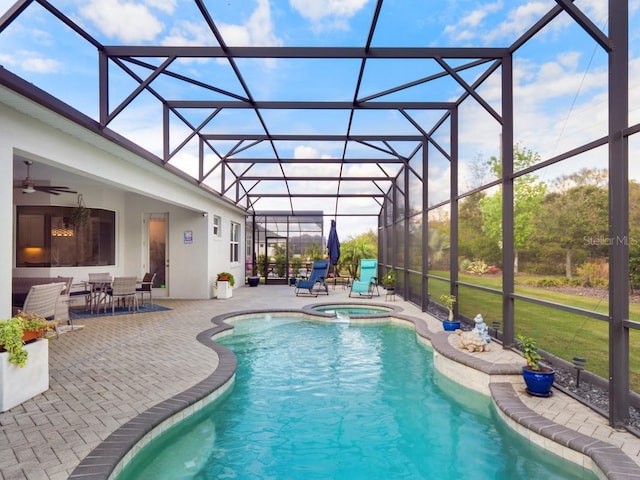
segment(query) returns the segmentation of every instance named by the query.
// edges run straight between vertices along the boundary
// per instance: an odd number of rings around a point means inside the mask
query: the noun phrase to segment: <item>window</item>
[[[214,238],[218,238],[222,236],[221,227],[221,217],[214,214],[213,219],[213,234]]]
[[[87,217],[81,219],[77,216],[75,207],[38,206],[18,206],[16,222],[16,267],[51,267],[115,265],[115,212],[101,209],[91,208]]]
[[[239,262],[239,250],[240,228],[240,224],[231,221],[230,238],[230,262]]]

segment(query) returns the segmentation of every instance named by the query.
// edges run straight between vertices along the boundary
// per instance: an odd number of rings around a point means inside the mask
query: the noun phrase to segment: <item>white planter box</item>
[[[27,364],[22,368],[9,363],[8,358],[9,354],[5,352],[0,352],[0,411],[4,412],[49,389],[49,367],[48,340],[41,339],[24,346],[28,352]]]
[[[230,286],[228,281],[217,281],[217,297],[218,299],[222,299],[231,298],[232,296],[232,287]]]

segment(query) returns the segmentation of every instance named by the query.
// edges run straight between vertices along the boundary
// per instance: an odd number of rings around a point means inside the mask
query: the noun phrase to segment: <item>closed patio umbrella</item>
[[[331,219],[331,225],[327,243],[328,254],[330,263],[333,267],[334,281],[334,287],[336,283],[336,266],[339,260],[340,256],[340,244],[336,228],[336,221]]]

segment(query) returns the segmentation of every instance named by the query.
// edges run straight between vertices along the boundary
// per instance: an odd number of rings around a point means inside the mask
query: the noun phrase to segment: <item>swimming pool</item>
[[[414,330],[397,325],[356,326],[347,324],[307,322],[295,317],[289,318],[270,317],[236,322],[234,335],[219,340],[234,351],[239,360],[235,385],[228,393],[188,419],[170,429],[150,443],[129,464],[117,479],[198,479],[213,478],[258,479],[374,479],[379,478],[432,479],[597,478],[593,474],[535,447],[512,431],[499,420],[489,398],[455,384],[433,370],[431,351],[416,340]]]

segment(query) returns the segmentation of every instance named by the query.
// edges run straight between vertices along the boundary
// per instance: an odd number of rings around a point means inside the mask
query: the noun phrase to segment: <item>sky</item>
[[[567,14],[561,14],[514,55],[515,142],[539,153],[545,159],[607,134],[607,55]],[[372,41],[373,47],[508,47],[557,3],[552,0],[449,0],[385,0]],[[228,46],[364,46],[376,5],[372,0],[211,0],[203,2]],[[98,118],[97,51],[34,2],[10,27],[0,33],[0,64],[90,116]],[[55,0],[50,2],[104,45],[181,45],[218,46],[193,0]],[[255,100],[352,100],[360,64],[359,60],[239,59],[237,63]],[[472,166],[480,160],[498,155],[501,138],[498,124],[477,101],[470,101],[460,109],[460,161],[463,188],[473,188],[478,181]],[[359,99],[440,72],[443,68],[432,60],[369,60],[358,95]],[[152,94],[143,93],[108,126],[161,156],[161,109]],[[268,110],[263,113],[271,133],[345,133],[349,121],[348,112]],[[213,59],[177,59],[170,69],[239,96],[246,94],[227,62]],[[358,111],[351,126],[354,133],[376,132],[414,134],[418,131],[397,111]],[[630,4],[630,124],[640,122],[639,0],[631,0]],[[430,101],[454,101],[464,91],[458,82],[438,80],[379,98]],[[343,142],[281,142],[277,147],[282,158],[340,158],[344,148]],[[217,132],[257,133],[261,127],[254,114],[226,109],[207,124]],[[431,147],[428,177],[432,205],[448,197],[448,160]],[[151,85],[168,98],[228,99],[223,95],[159,77]],[[540,171],[541,179],[551,182],[562,173],[571,173],[583,167],[607,168],[607,151],[601,148],[570,163]],[[110,106],[114,109],[137,85],[120,67],[110,65]],[[608,28],[607,0],[576,0],[574,4],[607,34]],[[377,227],[376,217],[346,217],[338,222],[341,240]],[[477,91],[497,113],[501,108],[500,74],[492,74]],[[191,174],[196,173],[197,145],[192,141],[176,152],[172,162]],[[338,176],[339,165],[287,165],[287,174]],[[381,207],[369,197],[339,201],[339,211],[377,213]],[[300,182],[292,182],[290,189],[301,192],[335,192],[337,182]],[[335,202],[300,198],[295,208],[333,213]],[[410,116],[427,131],[442,112],[411,112]],[[172,148],[179,146],[190,130],[178,120],[172,119]],[[343,182],[340,190],[365,193],[377,190],[367,182]],[[376,166],[349,165],[351,175],[366,176],[380,173]],[[361,145],[348,145],[347,156],[373,155],[371,149]],[[447,150],[449,130],[445,125],[433,137]],[[289,208],[288,201],[271,200],[269,204],[256,205],[257,209]],[[210,112],[185,112],[186,117],[198,126]],[[460,73],[471,84],[487,66]],[[269,148],[259,145],[243,154],[248,156],[269,155]],[[256,174],[278,175],[274,167],[253,167]],[[220,172],[215,170],[206,182],[214,187],[220,184]],[[413,151],[413,145],[394,145],[402,155]],[[279,186],[265,182],[255,190],[267,192]],[[210,151],[205,165],[214,168],[217,157]],[[5,12],[14,2],[0,0],[0,12]],[[235,142],[220,142],[219,151],[230,149]],[[631,175],[640,179],[640,170],[630,164]],[[129,67],[141,76],[149,76],[145,69]],[[383,166],[388,175],[396,171],[392,165]],[[460,62],[446,58],[449,65],[456,66]],[[158,65],[163,59],[146,59]]]

